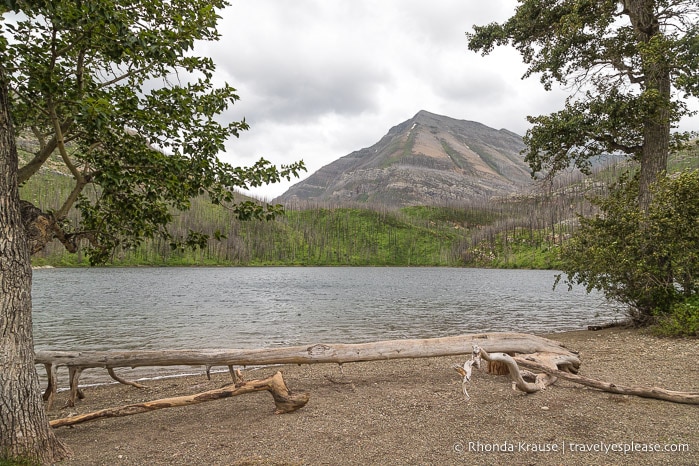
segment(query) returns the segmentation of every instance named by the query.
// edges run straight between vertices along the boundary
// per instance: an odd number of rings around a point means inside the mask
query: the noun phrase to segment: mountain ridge
[[[374,145],[353,152],[323,167],[304,180],[294,185],[273,201],[285,204],[307,201],[322,201],[342,204],[359,202],[383,204],[397,207],[411,205],[432,205],[509,195],[527,190],[532,184],[529,168],[520,154],[524,147],[521,136],[506,129],[497,130],[475,121],[459,120],[421,110],[414,117],[394,126]]]

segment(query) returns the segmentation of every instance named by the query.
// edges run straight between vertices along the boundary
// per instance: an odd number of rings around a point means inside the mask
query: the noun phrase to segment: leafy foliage
[[[516,227],[511,229],[507,229],[495,235],[492,241],[482,241],[464,252],[463,257],[466,264],[470,266],[482,267],[516,269],[522,268],[527,269],[560,269],[560,247],[556,241],[556,237],[550,229],[533,230],[528,228]]]
[[[193,250],[179,248],[172,250],[168,241],[160,238],[149,239],[136,247],[117,249],[107,263],[118,265],[362,265],[412,265],[453,266],[460,265],[459,246],[465,242],[472,230],[467,225],[475,226],[479,220],[487,221],[488,215],[475,208],[464,209],[440,207],[405,208],[399,211],[367,208],[326,208],[318,207],[301,210],[287,210],[272,221],[259,220],[241,221],[230,211],[208,203],[203,198],[195,198],[189,211],[175,217],[170,227],[174,234],[191,230],[205,232],[213,236],[219,231],[220,241],[209,240],[204,248]],[[82,254],[68,254],[61,248],[51,245],[33,257],[33,265],[73,266],[85,264]],[[46,201],[40,193],[43,187],[30,182],[24,189],[27,196],[41,203]]]
[[[597,201],[603,214],[591,219],[580,218],[580,229],[564,252],[564,268],[570,283],[584,284],[588,289],[601,289],[609,298],[629,305],[632,318],[641,324],[653,319],[654,312],[666,312],[676,303],[696,293],[697,252],[697,198],[687,192],[684,185],[695,185],[696,172],[686,172],[674,178],[663,179],[671,149],[686,148],[692,134],[671,132],[682,116],[696,114],[687,107],[686,98],[699,96],[699,53],[698,3],[694,0],[521,0],[514,15],[502,24],[475,26],[469,36],[469,49],[487,54],[496,46],[511,45],[519,51],[528,67],[524,77],[538,74],[545,89],[551,90],[555,82],[573,91],[562,110],[546,115],[527,117],[533,126],[525,135],[526,159],[533,171],[550,177],[573,166],[586,173],[591,169],[590,158],[607,153],[624,155],[641,165],[637,178],[621,180],[608,199]]]
[[[630,305],[630,315],[638,324],[650,323],[655,315],[667,313],[678,303],[695,296],[699,291],[699,170],[685,170],[672,176],[663,177],[653,188],[653,200],[647,210],[641,209],[636,202],[638,191],[638,177],[624,177],[613,189],[608,198],[598,200],[602,214],[592,218],[580,218],[580,227],[564,249],[562,270],[567,274],[568,283],[584,284],[588,290],[600,289],[608,298]]]
[[[0,466],[39,466],[40,462],[32,460],[27,458],[7,457],[0,455]]]
[[[656,333],[666,336],[676,336],[699,337],[699,297],[695,296],[682,302],[675,304],[668,313],[663,313],[658,316],[658,322],[655,328]]]
[[[0,452],[0,466],[40,466],[40,461],[26,456],[19,456],[19,457],[6,454],[5,452]]]
[[[270,218],[282,211],[280,206],[263,206],[252,202],[235,203],[233,191],[288,179],[304,169],[301,162],[278,168],[263,159],[251,167],[235,167],[218,159],[226,140],[249,128],[245,121],[225,122],[224,113],[239,97],[228,83],[216,88],[213,77],[215,66],[210,58],[193,55],[194,42],[218,40],[216,10],[228,6],[227,0],[99,0],[84,2],[58,0],[47,2],[15,2],[22,15],[4,25],[11,39],[2,47],[13,98],[12,113],[19,133],[35,135],[38,147],[30,162],[19,170],[20,182],[25,182],[39,170],[52,154],[58,153],[74,179],[74,187],[61,206],[51,213],[62,230],[58,235],[70,250],[80,238],[89,240],[89,252],[92,262],[103,262],[116,246],[135,247],[145,238],[165,237],[175,246],[202,246],[208,237],[195,232],[183,238],[173,238],[166,227],[172,220],[172,210],[188,210],[191,198],[205,193],[214,204],[226,204],[241,218]],[[73,206],[80,212],[79,222],[68,225],[64,222]]]
[[[550,90],[555,82],[576,91],[567,99],[564,109],[549,115],[528,117],[533,126],[525,135],[526,159],[533,171],[550,175],[573,166],[588,172],[590,158],[605,153],[624,154],[641,163],[640,199],[647,205],[649,186],[666,167],[669,150],[681,146],[691,135],[682,133],[670,134],[671,127],[684,115],[692,114],[685,104],[687,96],[699,96],[699,79],[696,72],[699,67],[699,28],[697,21],[699,6],[695,0],[602,0],[522,0],[513,16],[502,24],[493,23],[483,26],[474,26],[474,31],[468,34],[470,49],[488,54],[497,46],[510,44],[518,50],[528,67],[525,77],[538,74],[544,87]]]

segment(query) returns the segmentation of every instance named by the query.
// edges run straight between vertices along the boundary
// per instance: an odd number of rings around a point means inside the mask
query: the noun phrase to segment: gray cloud
[[[219,27],[222,37],[219,43],[198,45],[198,52],[212,57],[218,66],[217,78],[238,88],[241,99],[225,117],[232,119],[245,118],[252,125],[250,130],[228,144],[224,159],[236,164],[248,165],[261,156],[280,164],[304,158],[311,172],[355,150],[372,145],[393,126],[409,118],[422,109],[456,118],[474,120],[496,128],[506,128],[523,135],[528,127],[525,116],[552,112],[562,106],[566,95],[563,91],[545,92],[536,78],[521,80],[525,69],[517,52],[510,48],[499,48],[485,58],[468,50],[465,34],[473,25],[506,20],[514,11],[517,1],[471,2],[460,0],[380,0],[239,0],[223,12]],[[274,197],[287,189],[290,182],[254,191],[261,196]]]

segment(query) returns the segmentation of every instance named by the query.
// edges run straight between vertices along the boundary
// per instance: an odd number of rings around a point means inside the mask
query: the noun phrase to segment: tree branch
[[[641,145],[630,146],[618,143],[614,137],[609,134],[604,134],[600,135],[591,135],[592,139],[599,142],[606,144],[609,148],[623,152],[630,155],[634,155],[639,153],[642,149]]]
[[[47,141],[39,151],[35,155],[33,159],[24,166],[18,170],[18,182],[23,183],[32,177],[39,170],[52,154],[58,146],[58,135],[54,134],[51,139]],[[64,134],[69,131],[74,121],[69,120],[60,125],[60,134]]]
[[[51,119],[53,124],[56,137],[57,147],[62,159],[78,184],[82,183],[84,181],[82,175],[71,161],[66,149],[64,137],[61,125],[53,103],[49,101],[49,108]]]
[[[541,358],[546,364],[539,363],[537,355],[532,354],[521,357],[513,357],[503,353],[489,353],[477,345],[473,345],[472,360],[466,362],[463,369],[454,367],[464,378],[462,385],[464,394],[468,402],[470,397],[466,391],[466,384],[470,379],[470,369],[472,365],[480,366],[480,358],[488,361],[501,362],[506,365],[514,388],[529,394],[542,390],[559,378],[608,392],[663,400],[677,403],[690,404],[699,404],[699,392],[684,392],[667,390],[662,388],[654,387],[624,386],[593,379],[559,369],[559,366],[566,370],[569,366],[565,359],[565,355],[555,354]],[[538,371],[540,374],[534,374],[520,370],[519,365]],[[525,378],[532,378],[534,382],[525,382]]]
[[[56,220],[61,220],[65,218],[73,205],[77,200],[84,188],[91,182],[92,176],[90,175],[81,175],[80,179],[77,179],[75,185],[73,189],[64,202],[59,210],[55,212]]]
[[[555,369],[524,358],[516,357],[515,360],[519,365],[532,369],[553,375],[559,378],[604,391],[619,394],[623,394],[687,404],[699,404],[699,392],[684,392],[668,390],[662,388],[654,387],[625,386],[593,379]]]
[[[299,409],[306,405],[310,396],[306,393],[294,394],[288,390],[281,372],[277,372],[273,376],[259,380],[252,380],[226,386],[222,388],[207,391],[193,395],[175,397],[162,399],[119,407],[105,409],[85,414],[50,421],[51,427],[69,426],[96,419],[111,417],[120,417],[147,412],[159,409],[186,406],[219,399],[226,398],[259,391],[268,391],[272,394],[276,407],[275,414],[290,413]]]
[[[99,84],[98,88],[101,89],[108,87],[121,81],[137,74],[141,72],[145,71],[145,69],[139,69],[135,70],[130,70],[121,75],[116,76],[112,79]]]

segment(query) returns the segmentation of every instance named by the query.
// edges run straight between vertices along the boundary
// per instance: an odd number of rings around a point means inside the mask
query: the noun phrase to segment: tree
[[[647,324],[671,312],[676,305],[695,299],[699,294],[699,170],[686,170],[661,179],[652,185],[652,201],[646,210],[642,209],[634,202],[638,195],[639,176],[622,177],[608,197],[597,199],[602,214],[591,218],[580,218],[580,228],[564,247],[563,269],[569,284],[584,284],[588,291],[595,289],[602,291],[607,298],[629,305],[630,316],[636,324]]]
[[[542,85],[549,90],[555,81],[576,90],[567,100],[564,110],[548,115],[527,118],[533,125],[524,138],[527,148],[526,159],[533,171],[552,175],[573,165],[587,172],[593,156],[612,153],[627,155],[640,163],[639,203],[644,209],[650,205],[652,184],[666,168],[669,151],[687,141],[689,134],[670,134],[681,117],[692,113],[683,99],[699,95],[699,6],[695,0],[521,0],[514,15],[503,24],[492,23],[485,26],[474,26],[474,32],[467,34],[471,50],[489,54],[495,45],[511,44],[519,51],[528,67],[525,78],[540,72]]]
[[[279,206],[263,205],[248,201],[233,203],[233,189],[260,185],[296,175],[304,167],[300,162],[278,169],[263,159],[250,168],[234,167],[217,159],[227,139],[249,128],[245,121],[220,123],[222,113],[239,98],[229,84],[214,87],[214,64],[210,58],[196,56],[191,52],[195,42],[218,39],[216,9],[227,5],[227,1],[102,0],[86,2],[18,2],[26,19],[6,26],[14,38],[6,50],[6,68],[13,98],[11,110],[18,133],[35,135],[38,147],[30,161],[19,169],[19,183],[25,182],[41,168],[52,155],[56,153],[76,182],[73,191],[56,212],[39,212],[24,203],[25,218],[32,223],[30,242],[33,253],[55,237],[73,252],[82,239],[89,241],[88,252],[93,262],[102,262],[116,246],[130,247],[155,234],[170,237],[166,227],[172,216],[172,209],[188,209],[191,197],[207,194],[214,203],[226,204],[242,218],[267,218],[279,212]],[[171,238],[174,244],[200,245],[208,238],[197,233],[187,238]],[[80,214],[79,224],[66,224],[68,213],[75,206]]]
[[[238,99],[234,87],[214,85],[215,64],[208,58],[193,54],[194,42],[218,39],[216,11],[228,5],[227,0],[99,0],[81,1],[53,0],[49,1],[9,1],[4,4],[19,14],[2,23],[7,33],[0,36],[2,82],[3,88],[0,127],[0,203],[0,268],[3,290],[0,312],[0,454],[24,455],[45,463],[59,459],[66,451],[51,436],[39,395],[31,330],[31,272],[28,252],[40,251],[48,242],[58,238],[71,252],[83,244],[93,264],[105,261],[116,247],[133,247],[145,238],[161,235],[169,239],[173,247],[202,245],[209,238],[201,232],[191,232],[187,238],[173,238],[167,228],[174,211],[187,209],[193,196],[207,195],[212,202],[229,207],[241,218],[272,218],[282,207],[237,200],[234,191],[295,176],[304,168],[302,161],[278,168],[263,159],[247,168],[233,166],[218,159],[226,140],[248,128],[246,121],[222,123],[224,111]],[[38,172],[52,156],[61,161],[73,177],[75,187],[59,209],[48,213],[17,197],[17,186]],[[33,135],[37,148],[24,166],[18,166],[13,127],[16,134]],[[69,222],[69,211],[78,211],[77,222]]]
[[[0,460],[6,457],[27,456],[42,463],[49,463],[64,457],[67,451],[55,437],[49,427],[48,420],[43,408],[38,376],[34,363],[31,311],[31,264],[21,214],[17,178],[17,154],[9,111],[7,88],[3,71],[0,66],[0,289],[0,364]]]

